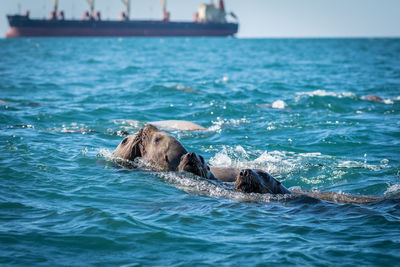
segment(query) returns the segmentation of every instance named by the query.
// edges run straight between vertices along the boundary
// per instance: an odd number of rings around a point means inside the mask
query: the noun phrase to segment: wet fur
[[[287,189],[277,180],[273,177],[267,173],[261,170],[243,169],[238,175],[236,179],[235,186],[235,190],[245,193],[276,194],[291,194],[291,192]]]
[[[216,179],[202,156],[197,154],[193,152],[191,152],[182,156],[180,163],[178,167],[178,171],[185,171],[207,179],[211,179],[215,180]]]

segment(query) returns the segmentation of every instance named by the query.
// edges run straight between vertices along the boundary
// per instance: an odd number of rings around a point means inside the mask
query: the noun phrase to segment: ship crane
[[[58,0],[53,0],[53,10],[54,14],[57,14],[58,10]]]
[[[50,14],[50,19],[53,20],[64,20],[64,11],[62,11],[58,12],[58,0],[53,0],[53,10]]]
[[[125,5],[126,9],[125,20],[129,20],[130,18],[130,6],[131,8],[130,2],[132,1],[128,0],[121,0],[124,5]]]
[[[167,11],[166,6],[167,2],[166,4],[166,0],[161,0],[162,8],[163,16],[163,20],[165,21],[169,21],[170,19],[170,12]]]
[[[95,5],[94,0],[86,0],[90,7],[90,14],[89,12],[90,18],[94,18],[94,8],[95,10],[94,3]]]
[[[50,14],[50,19],[53,20],[57,20],[58,3],[58,0],[53,0],[53,10]]]

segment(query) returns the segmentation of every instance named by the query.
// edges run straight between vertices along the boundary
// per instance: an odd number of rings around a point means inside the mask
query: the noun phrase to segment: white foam
[[[381,170],[381,166],[379,166],[371,164],[367,164],[367,162],[366,161],[362,162],[358,161],[340,161],[337,166],[337,167],[342,168],[360,168],[369,169],[375,171],[379,171]]]
[[[79,133],[86,134],[92,132],[94,132],[86,125],[81,123],[79,124],[75,122],[73,122],[69,124],[62,124],[61,128],[58,128],[58,127],[50,129],[50,130],[58,132],[67,133]]]
[[[122,166],[129,166],[129,168],[139,168],[144,169],[151,170],[153,166],[146,162],[141,158],[137,158],[133,161],[127,160],[116,156],[109,150],[105,148],[100,148],[97,157],[101,157],[108,161],[115,163]]]
[[[384,103],[389,105],[394,104],[394,101],[390,99],[384,99],[383,102]]]
[[[390,168],[389,161],[388,159],[382,159],[380,162],[380,166],[382,169],[385,168]]]
[[[298,92],[295,94],[299,95],[318,96],[330,96],[340,98],[354,98],[355,96],[355,94],[350,92],[330,92],[323,90],[314,90],[316,91],[306,92]]]
[[[81,153],[83,156],[87,156],[88,152],[88,148],[86,147],[82,149],[81,148]]]
[[[169,172],[160,172],[155,174],[170,183],[177,188],[182,190],[188,193],[193,194],[203,195],[221,198],[219,197],[228,198],[236,201],[245,202],[264,202],[277,201],[294,198],[296,196],[290,195],[275,195],[267,194],[245,193],[238,192],[233,190],[233,183],[222,183],[205,180],[187,173]]]
[[[248,155],[246,151],[242,146],[239,145],[234,148],[235,152],[236,152],[240,154],[244,157],[248,157]]]
[[[116,157],[111,153],[113,152],[105,148],[100,148],[98,154],[99,157],[102,157],[106,159],[111,161],[117,158],[118,157]]]
[[[303,168],[303,162],[304,158],[328,158],[320,153],[307,153],[297,154],[293,152],[271,151],[257,151],[253,152],[247,151],[241,146],[232,147],[228,146],[223,146],[221,150],[217,152],[214,156],[209,159],[209,164],[214,167],[226,167],[242,169],[243,168],[254,168],[261,169],[275,175],[288,174],[294,170]]]
[[[294,177],[304,183],[319,188],[321,185],[345,182],[345,177],[352,169],[357,168],[367,169],[373,171],[379,171],[385,168],[389,168],[389,160],[383,159],[377,164],[372,164],[367,162],[367,154],[364,161],[360,161],[346,160],[323,154],[319,152],[307,153],[299,153],[284,151],[274,151],[246,150],[242,147],[237,147],[223,146],[219,150],[214,147],[205,150],[209,153],[216,153],[209,161],[209,164],[214,167],[231,168],[243,169],[244,168],[251,168],[264,170],[282,181]]]
[[[225,128],[226,128],[231,126],[236,127],[240,125],[241,124],[247,124],[251,122],[245,118],[237,119],[232,119],[226,120],[228,119],[222,119],[219,117],[218,116],[216,121],[212,121],[213,126],[211,126],[207,129],[210,131],[214,131],[220,133],[224,127]]]
[[[399,193],[400,193],[400,184],[395,184],[390,186],[389,186],[387,190],[384,193],[384,195],[393,195]]]
[[[224,75],[221,79],[217,79],[216,78],[215,83],[227,83],[229,81],[229,77],[225,76]]]
[[[123,119],[115,119],[117,120],[112,120],[112,123],[116,125],[120,126],[120,128],[126,131],[134,131],[138,130],[138,128],[144,127],[146,123],[135,120]]]
[[[222,152],[218,152],[215,156],[211,158],[209,162],[212,166],[221,167],[232,167],[233,164],[233,160],[227,155],[226,151],[220,151]]]
[[[34,129],[36,128],[32,125],[28,124],[25,125],[23,124],[19,126],[22,128],[29,128]]]
[[[271,107],[275,109],[285,109],[287,105],[283,100],[276,100],[276,101],[272,103]]]
[[[311,153],[301,153],[297,154],[303,157],[316,158],[326,158],[330,156],[323,155],[319,152],[313,152]]]

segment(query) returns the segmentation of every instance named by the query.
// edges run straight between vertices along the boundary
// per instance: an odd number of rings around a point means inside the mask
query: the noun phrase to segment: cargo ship
[[[238,21],[236,15],[232,12],[225,12],[224,0],[219,0],[218,5],[215,5],[212,0],[210,4],[202,4],[194,15],[194,21],[170,21],[170,12],[167,11],[166,4],[166,0],[162,0],[162,6],[163,18],[160,20],[130,20],[130,11],[131,4],[130,0],[121,0],[126,7],[126,11],[122,12],[118,20],[102,20],[100,12],[95,10],[95,0],[87,0],[91,11],[85,11],[81,20],[71,19],[65,19],[65,13],[58,10],[58,0],[53,0],[53,10],[50,14],[50,19],[38,19],[30,18],[30,12],[28,11],[23,15],[6,15],[11,29],[6,34],[6,38],[29,37],[124,37],[147,36],[234,36],[238,31]],[[234,21],[228,23],[228,18]]]

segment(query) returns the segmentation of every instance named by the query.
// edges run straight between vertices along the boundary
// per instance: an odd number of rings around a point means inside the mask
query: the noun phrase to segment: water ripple
[[[399,169],[400,42],[396,39],[369,39],[291,40],[196,38],[120,38],[0,40],[0,192],[0,262],[6,265],[190,265],[397,265],[400,232]],[[332,191],[339,196],[343,194],[386,196],[381,202],[362,205],[332,203],[311,198],[234,193],[230,184],[216,184],[178,173],[156,173],[145,170],[126,170],[115,166],[111,152],[121,140],[123,131],[134,133],[149,121],[188,120],[207,128],[204,132],[169,131],[189,150],[202,154],[215,167],[260,168],[273,174],[287,187],[299,187],[304,190]]]

